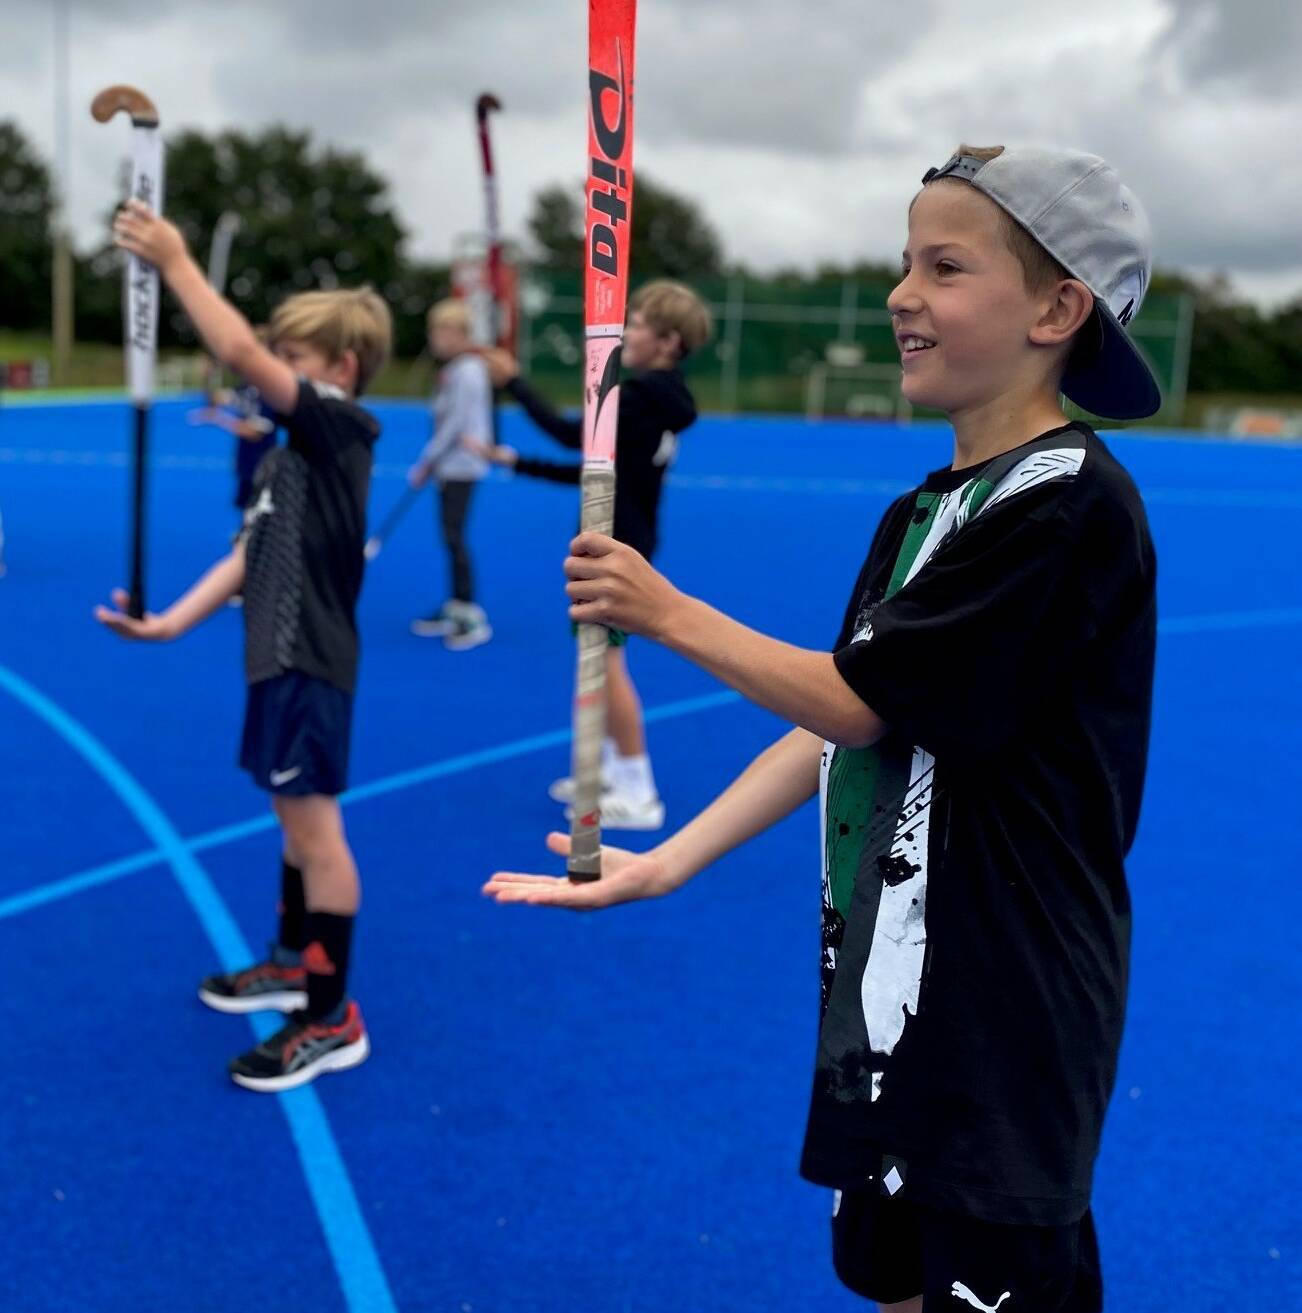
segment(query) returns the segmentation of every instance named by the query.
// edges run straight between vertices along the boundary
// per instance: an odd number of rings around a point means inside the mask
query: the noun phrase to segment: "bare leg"
[[[922,1313],[924,1299],[920,1296],[906,1301],[887,1304],[878,1304],[879,1313]]]
[[[351,916],[356,914],[360,903],[360,884],[355,863],[344,832],[341,810],[335,797],[311,795],[304,797],[278,797],[273,799],[273,806],[284,832],[286,854],[293,852],[303,876],[306,904],[309,911]]]
[[[607,734],[614,741],[618,755],[622,757],[637,757],[646,753],[646,745],[641,701],[627,669],[625,650],[620,647],[610,647],[607,654]]]
[[[284,861],[290,865],[301,870],[301,859],[291,842],[289,835],[282,821],[282,856]],[[274,797],[273,799],[273,811],[276,811]]]

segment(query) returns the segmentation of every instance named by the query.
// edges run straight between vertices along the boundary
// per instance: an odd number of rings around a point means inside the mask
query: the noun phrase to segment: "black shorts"
[[[832,1222],[833,1261],[838,1278],[853,1292],[880,1303],[893,1303],[923,1296],[924,1313],[960,1313],[969,1308],[1015,1313],[1102,1313],[1102,1285],[1097,1242],[1090,1212],[1070,1226],[1048,1227],[998,1224],[932,1209],[868,1189],[836,1194]]]
[[[338,795],[346,789],[353,696],[325,681],[292,669],[277,677],[252,684],[248,689],[240,761],[259,787],[276,796]]]

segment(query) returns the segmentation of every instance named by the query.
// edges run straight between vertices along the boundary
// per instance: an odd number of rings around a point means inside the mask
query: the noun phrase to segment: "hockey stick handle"
[[[572,775],[575,782],[570,854],[566,870],[571,882],[590,882],[601,878],[600,790],[600,761],[606,721],[606,663],[609,646],[609,632],[603,625],[582,623],[578,627],[576,690],[573,718]],[[613,529],[615,477],[613,468],[597,467],[583,470],[581,530],[609,535]]]

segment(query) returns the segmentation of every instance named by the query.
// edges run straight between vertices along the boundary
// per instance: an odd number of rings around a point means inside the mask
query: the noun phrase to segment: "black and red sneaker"
[[[305,1012],[295,1012],[281,1029],[253,1049],[232,1061],[229,1068],[232,1079],[243,1087],[261,1092],[281,1092],[307,1083],[324,1073],[344,1070],[364,1062],[370,1053],[369,1039],[358,1005],[350,1000],[345,1006],[343,1019],[336,1024],[311,1020]]]
[[[242,1014],[263,1011],[293,1012],[307,1006],[307,970],[302,964],[284,965],[268,960],[236,972],[212,975],[202,981],[198,991],[200,999],[211,1008],[226,1013]]]

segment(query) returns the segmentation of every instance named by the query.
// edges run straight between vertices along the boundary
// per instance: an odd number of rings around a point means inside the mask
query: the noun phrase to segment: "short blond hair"
[[[308,291],[290,296],[274,309],[267,328],[268,341],[273,345],[282,341],[302,342],[321,352],[331,362],[337,361],[349,350],[355,354],[358,364],[356,395],[362,395],[389,357],[392,343],[392,320],[388,306],[370,284],[355,289]]]
[[[437,326],[444,326],[458,328],[468,335],[472,329],[472,315],[469,307],[463,299],[452,297],[441,300],[432,305],[427,313],[426,320],[427,332],[432,330]]]
[[[683,283],[668,279],[656,279],[642,286],[631,298],[629,309],[640,313],[647,324],[658,334],[678,333],[680,341],[680,358],[684,358],[708,342],[712,332],[712,319],[709,309],[699,295]]]

